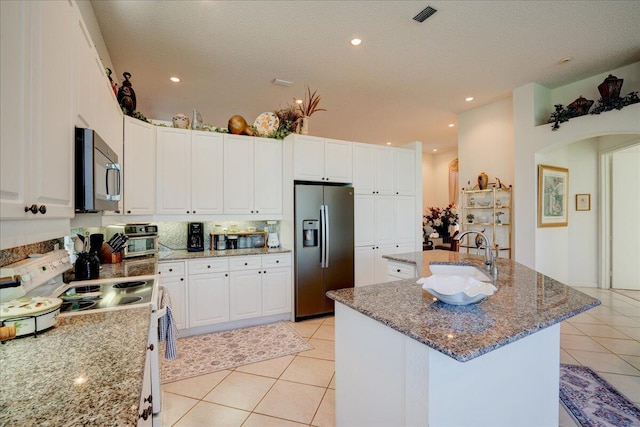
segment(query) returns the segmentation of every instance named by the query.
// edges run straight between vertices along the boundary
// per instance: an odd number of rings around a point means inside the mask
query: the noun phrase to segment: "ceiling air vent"
[[[421,23],[437,12],[438,11],[430,6],[428,6],[420,12],[415,16],[413,17],[413,21],[414,20]]]

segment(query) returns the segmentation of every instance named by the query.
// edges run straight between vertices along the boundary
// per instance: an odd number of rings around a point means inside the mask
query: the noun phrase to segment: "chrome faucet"
[[[461,233],[454,237],[454,240],[459,241],[467,234],[476,234],[480,236],[484,241],[485,257],[485,269],[493,274],[494,277],[497,277],[498,271],[497,265],[496,258],[492,249],[492,245],[487,236],[483,232],[479,231],[472,230],[468,230]]]

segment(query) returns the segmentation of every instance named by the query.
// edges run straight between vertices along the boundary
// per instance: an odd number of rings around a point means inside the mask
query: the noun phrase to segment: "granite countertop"
[[[253,248],[251,249],[241,249],[218,251],[211,251],[189,252],[186,250],[180,250],[160,251],[157,256],[142,257],[123,260],[122,262],[113,264],[101,264],[100,269],[100,279],[108,278],[140,276],[157,274],[158,270],[157,266],[160,261],[177,261],[217,257],[257,255],[264,255],[284,253],[290,253],[291,249],[275,248]],[[63,282],[68,283],[75,280],[74,274],[73,270],[68,270],[63,277]]]
[[[138,417],[138,407],[141,394],[151,309],[144,307],[99,313],[60,317],[57,327],[41,333],[35,338],[30,336],[9,340],[0,346],[0,425],[77,426],[136,426]]]
[[[354,288],[349,288],[327,292],[329,297],[378,321],[385,325],[457,360],[463,362],[473,359],[576,315],[600,304],[600,301],[511,260],[499,258],[498,263],[499,274],[494,284],[498,289],[495,294],[477,304],[465,306],[453,306],[436,300],[412,279]],[[392,260],[416,264],[419,276],[430,276],[429,262],[460,262],[483,267],[484,257],[456,252],[435,250],[431,251],[384,256]]]

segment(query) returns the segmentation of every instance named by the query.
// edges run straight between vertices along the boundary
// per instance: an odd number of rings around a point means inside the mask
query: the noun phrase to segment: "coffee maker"
[[[188,237],[187,248],[189,252],[193,252],[204,251],[204,227],[203,223],[199,222],[188,223]]]

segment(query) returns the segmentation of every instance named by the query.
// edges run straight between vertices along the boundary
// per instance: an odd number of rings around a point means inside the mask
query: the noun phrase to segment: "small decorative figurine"
[[[118,93],[117,85],[111,77],[112,71],[110,68],[106,68],[105,70],[106,74],[108,77],[113,91],[115,96],[117,97],[118,95],[117,91]]]
[[[173,124],[174,128],[187,129],[189,129],[190,124],[190,120],[185,114],[181,113],[175,115],[172,119]]]
[[[117,99],[122,108],[124,109],[127,115],[132,116],[136,109],[136,96],[134,91],[129,80],[131,75],[128,71],[123,74],[125,80],[123,81],[122,85],[118,91]]]

